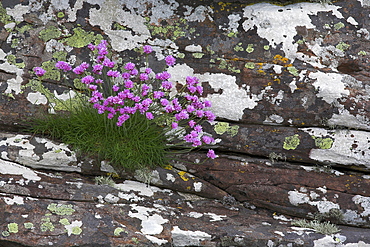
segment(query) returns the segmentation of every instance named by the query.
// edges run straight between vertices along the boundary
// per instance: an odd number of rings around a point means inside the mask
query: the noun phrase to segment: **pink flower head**
[[[190,93],[195,93],[197,90],[197,88],[193,86],[189,86],[187,87]]]
[[[152,69],[150,68],[146,68],[145,71],[146,74],[148,74],[152,73]]]
[[[82,64],[78,66],[74,69],[73,70],[74,73],[78,75],[81,74],[83,74],[85,71],[89,66],[90,65],[85,62],[82,63]]]
[[[142,105],[145,107],[148,107],[153,101],[149,98],[146,99],[142,101]]]
[[[194,120],[190,120],[188,123],[188,124],[192,129],[196,124],[196,122]]]
[[[168,81],[163,81],[162,83],[162,87],[165,89],[170,90],[172,87],[172,83]]]
[[[97,64],[93,66],[93,73],[97,74],[101,74],[102,68],[103,70],[103,65],[99,64]]]
[[[148,74],[145,73],[141,73],[140,75],[140,79],[141,81],[145,81],[149,79],[149,78]]]
[[[190,105],[189,104],[186,108],[187,112],[191,113],[191,112],[195,111],[195,110],[194,106]]]
[[[205,107],[211,107],[212,105],[210,101],[205,101],[204,104]]]
[[[202,143],[198,138],[194,138],[192,141],[192,145],[193,147],[197,147],[202,145]]]
[[[135,68],[135,64],[130,62],[128,63],[123,67],[127,70],[131,70]]]
[[[146,91],[150,89],[150,88],[147,84],[143,84],[142,86],[142,90]]]
[[[89,85],[88,88],[93,91],[96,91],[97,90],[97,86],[95,85]]]
[[[166,71],[164,71],[161,73],[156,74],[156,79],[165,80],[169,80],[167,79],[171,78],[171,74],[168,72]]]
[[[126,88],[133,88],[134,84],[133,81],[129,80],[126,80],[124,84]]]
[[[188,134],[184,136],[184,140],[187,142],[192,142],[193,138],[190,134]]]
[[[103,60],[102,65],[107,66],[105,67],[113,68],[115,65],[115,63],[108,58],[106,57],[104,57],[104,62]]]
[[[174,107],[173,106],[168,104],[168,105],[165,106],[165,111],[168,113],[170,113],[174,111]]]
[[[113,91],[116,92],[119,90],[119,86],[117,85],[113,85],[112,88]]]
[[[131,117],[127,114],[123,114],[118,117],[117,126],[123,126],[121,125]]]
[[[184,110],[183,110],[179,113],[175,114],[175,117],[177,121],[178,121],[182,120],[187,119],[189,118],[189,114]]]
[[[170,55],[166,57],[165,60],[167,65],[169,66],[173,66],[175,64],[176,60],[172,55]]]
[[[206,144],[211,144],[214,140],[212,137],[208,136],[202,136],[202,141]]]
[[[103,63],[106,58],[105,56],[101,55],[100,55],[96,57],[96,62],[99,63]]]
[[[131,77],[130,73],[126,72],[122,73],[122,78],[127,79],[129,79]]]
[[[154,91],[153,93],[153,97],[156,99],[160,99],[161,98],[165,95],[164,92],[160,91]]]
[[[204,111],[204,115],[206,116],[209,121],[213,121],[217,118],[216,117],[211,111]]]
[[[43,68],[39,67],[36,67],[32,70],[35,72],[36,76],[43,76],[46,72]]]
[[[215,154],[214,150],[210,149],[209,148],[207,155],[208,158],[215,159],[217,157],[219,157]]]
[[[199,133],[202,132],[202,126],[198,124],[199,125],[194,126],[194,128],[193,129]]]
[[[104,83],[102,79],[97,79],[96,78],[95,83],[100,84]]]
[[[117,71],[110,70],[107,72],[107,76],[114,77],[116,78],[120,76],[120,73]]]
[[[176,122],[172,122],[171,127],[173,129],[177,129],[178,127],[178,123]]]
[[[106,47],[102,47],[104,48],[100,48],[98,52],[99,55],[107,55],[108,53],[108,51]]]
[[[56,68],[64,70],[66,72],[72,70],[72,68],[67,62],[63,61],[58,61],[55,65]]]
[[[138,74],[138,70],[137,69],[133,69],[130,71],[130,75],[136,76]]]
[[[190,134],[193,138],[197,138],[199,136],[198,132],[197,132],[193,130],[193,131],[190,132]]]
[[[197,86],[196,87],[197,91],[199,95],[202,95],[203,93],[203,87],[199,85]]]
[[[144,53],[149,54],[152,52],[153,52],[153,50],[151,46],[150,45],[147,45],[143,46],[143,49]]]
[[[154,119],[154,117],[152,113],[150,112],[146,112],[146,118],[150,120]]]
[[[89,75],[86,76],[81,79],[81,82],[85,84],[89,84],[93,82],[94,82],[95,78],[93,76]]]
[[[169,105],[169,101],[166,99],[161,99],[160,102],[162,106],[166,106]]]
[[[197,84],[198,84],[198,78],[196,77],[187,76],[186,78],[186,82],[188,86],[193,86]]]
[[[94,51],[96,48],[96,46],[90,43],[87,47],[92,51]]]
[[[200,118],[202,118],[204,116],[204,112],[201,110],[197,110],[196,112],[196,116]]]

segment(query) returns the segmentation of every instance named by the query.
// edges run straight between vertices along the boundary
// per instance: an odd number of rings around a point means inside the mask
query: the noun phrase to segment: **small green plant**
[[[271,161],[273,165],[276,161],[280,160],[282,160],[286,161],[286,156],[284,154],[280,153],[277,153],[273,152],[269,154],[269,158]]]
[[[92,51],[94,59],[91,65],[85,61],[74,68],[68,63],[64,61],[57,61],[54,67],[65,72],[64,78],[70,81],[75,77],[79,77],[78,90],[74,90],[76,95],[73,99],[66,101],[58,100],[67,111],[58,111],[54,109],[57,114],[53,115],[47,115],[33,122],[32,131],[48,135],[71,145],[77,150],[88,153],[101,159],[109,160],[113,165],[129,170],[152,168],[167,164],[169,160],[167,155],[182,152],[188,152],[193,149],[214,143],[214,138],[203,132],[201,124],[205,121],[213,121],[217,117],[207,108],[211,107],[211,102],[201,99],[203,88],[196,77],[188,76],[181,89],[173,96],[174,84],[169,81],[171,74],[165,70],[159,73],[155,74],[146,61],[144,68],[136,69],[136,64],[129,62],[121,68],[109,57],[108,44],[104,39],[99,45],[89,44],[88,48]],[[34,72],[41,82],[46,71],[40,67],[35,67]],[[176,60],[173,56],[169,55],[165,59],[167,66],[174,66]],[[141,49],[142,54],[150,54],[153,50],[151,46],[147,45]],[[206,157],[213,159],[217,157],[213,150],[209,149]]]
[[[314,215],[314,219],[320,222],[325,221],[323,220],[329,221],[333,223],[341,223],[343,220],[344,215],[343,214],[341,210],[336,208],[333,208],[328,211],[329,212],[321,213],[317,213]]]
[[[99,177],[95,177],[95,183],[98,185],[108,185],[113,187],[115,184],[115,183],[111,177],[109,176],[97,176]]]
[[[328,235],[336,233],[340,231],[337,226],[329,222],[320,222],[316,220],[310,221],[308,221],[304,219],[299,219],[301,220],[295,220],[290,223],[294,226],[296,226],[304,228],[309,228],[314,230],[319,233],[323,234]]]

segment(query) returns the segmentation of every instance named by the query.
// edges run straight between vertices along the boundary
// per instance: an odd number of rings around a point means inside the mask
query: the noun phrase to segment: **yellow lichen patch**
[[[285,137],[285,142],[284,140],[283,148],[287,150],[295,150],[297,148],[300,143],[300,139],[298,134],[296,134],[292,136]]]
[[[188,181],[189,179],[189,177],[185,175],[188,173],[184,171],[180,171],[179,173],[178,171],[178,174],[183,181]]]
[[[281,63],[287,64],[289,61],[289,59],[280,55],[275,55],[273,59],[273,62],[277,64],[283,62]]]
[[[173,166],[172,166],[168,164],[168,165],[163,166],[164,169],[171,170],[173,169]]]

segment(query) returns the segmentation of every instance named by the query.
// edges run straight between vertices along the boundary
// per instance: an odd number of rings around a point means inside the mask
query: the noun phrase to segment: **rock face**
[[[79,0],[75,1],[2,1],[0,8],[0,125],[1,129],[0,152],[0,246],[288,246],[370,246],[370,73],[369,69],[370,49],[370,3],[365,0],[334,1],[326,3],[276,1],[275,4],[257,1],[219,1]],[[62,99],[68,99],[70,89],[49,61],[53,59],[79,63],[88,59],[86,44],[105,38],[124,62],[141,59],[135,49],[145,44],[153,46],[155,52],[148,60],[163,60],[165,55],[172,54],[177,58],[177,64],[169,69],[174,83],[183,84],[185,76],[197,76],[205,89],[203,97],[212,101],[212,110],[219,118],[203,128],[218,141],[215,148],[220,158],[192,164],[203,156],[202,150],[179,157],[181,161],[173,161],[169,167],[134,174],[124,173],[109,186],[95,184],[94,176],[111,175],[117,172],[108,164],[78,155],[67,145],[21,132],[31,119],[47,111],[52,102],[48,96],[52,94]],[[307,219],[306,223],[331,221],[325,228],[338,227],[341,232],[333,233],[295,226],[295,219]],[[31,68],[41,65],[48,69],[45,83],[40,84],[35,79]]]

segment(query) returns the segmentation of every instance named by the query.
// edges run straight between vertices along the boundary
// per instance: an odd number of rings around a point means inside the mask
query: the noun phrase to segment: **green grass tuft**
[[[329,222],[320,222],[316,220],[310,221],[308,221],[304,219],[299,219],[301,220],[296,220],[292,221],[292,225],[304,228],[309,228],[314,230],[319,233],[323,234],[328,235],[336,233],[340,231],[337,226]]]
[[[109,160],[112,165],[133,171],[137,169],[152,168],[166,164],[167,141],[164,133],[164,129],[149,120],[143,115],[139,113],[135,114],[120,127],[116,126],[116,122],[112,119],[107,119],[107,114],[98,114],[96,109],[87,103],[79,107],[75,107],[67,113],[50,114],[34,121],[32,129],[33,132],[50,136],[72,146],[76,150],[96,156],[101,160]]]

